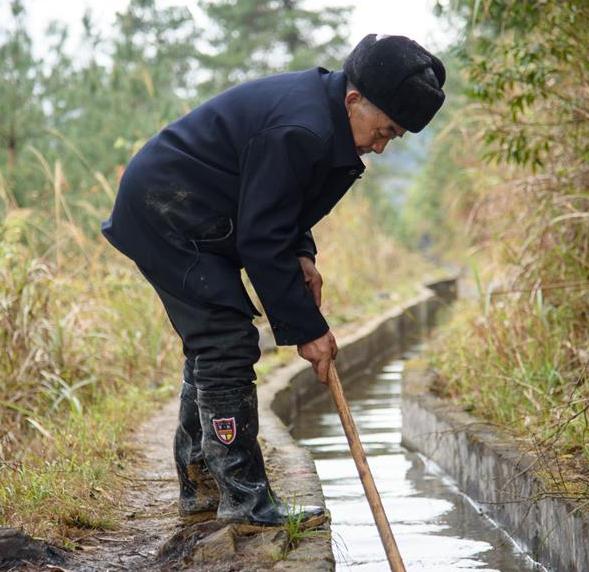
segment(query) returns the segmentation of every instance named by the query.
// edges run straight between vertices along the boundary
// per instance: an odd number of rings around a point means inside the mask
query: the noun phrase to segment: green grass
[[[124,482],[121,477],[131,467],[135,453],[128,442],[129,432],[163,400],[171,397],[173,384],[163,385],[156,389],[148,390],[130,385],[124,390],[86,406],[83,412],[73,412],[66,416],[43,419],[44,434],[28,440],[27,447],[13,461],[0,465],[0,524],[8,526],[22,527],[30,534],[59,542],[78,536],[81,530],[102,530],[115,528]]]
[[[283,527],[286,533],[287,541],[280,559],[284,559],[290,551],[294,550],[303,540],[321,535],[325,535],[327,532],[307,527],[304,516],[303,507],[296,500],[294,496],[292,502],[287,504],[288,510],[287,519]]]

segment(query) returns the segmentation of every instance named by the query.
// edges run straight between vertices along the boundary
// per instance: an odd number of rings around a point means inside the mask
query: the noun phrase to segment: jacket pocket
[[[236,242],[233,219],[227,217],[219,217],[200,224],[190,233],[189,240],[190,242],[198,252],[205,252],[215,254],[226,257],[236,264],[241,265],[236,247]]]

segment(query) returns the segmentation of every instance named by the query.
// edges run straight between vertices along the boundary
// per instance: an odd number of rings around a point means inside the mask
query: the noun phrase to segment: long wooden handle
[[[339,414],[349,445],[355,463],[383,545],[392,572],[405,572],[405,567],[400,554],[383,507],[380,496],[376,488],[357,429],[344,394],[335,363],[332,361],[330,366],[328,384],[334,402]]]

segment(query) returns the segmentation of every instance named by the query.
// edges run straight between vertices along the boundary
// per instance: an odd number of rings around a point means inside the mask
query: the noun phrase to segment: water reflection
[[[374,477],[398,544],[408,570],[446,572],[466,570],[512,572],[538,570],[492,522],[480,515],[471,503],[457,491],[449,479],[445,478],[418,454],[406,451],[401,445],[401,422],[400,401],[401,379],[404,361],[395,360],[347,385],[345,390],[365,448]],[[338,570],[371,571],[388,570],[386,558],[338,417],[329,399],[313,404],[299,415],[293,434],[300,444],[308,447],[313,456],[333,521],[334,549]]]

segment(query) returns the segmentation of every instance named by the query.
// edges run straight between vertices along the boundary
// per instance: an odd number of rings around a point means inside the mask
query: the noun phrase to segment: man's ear
[[[344,100],[346,109],[348,112],[348,116],[350,113],[350,108],[359,103],[363,98],[362,94],[358,90],[353,89],[346,92],[345,100]]]

